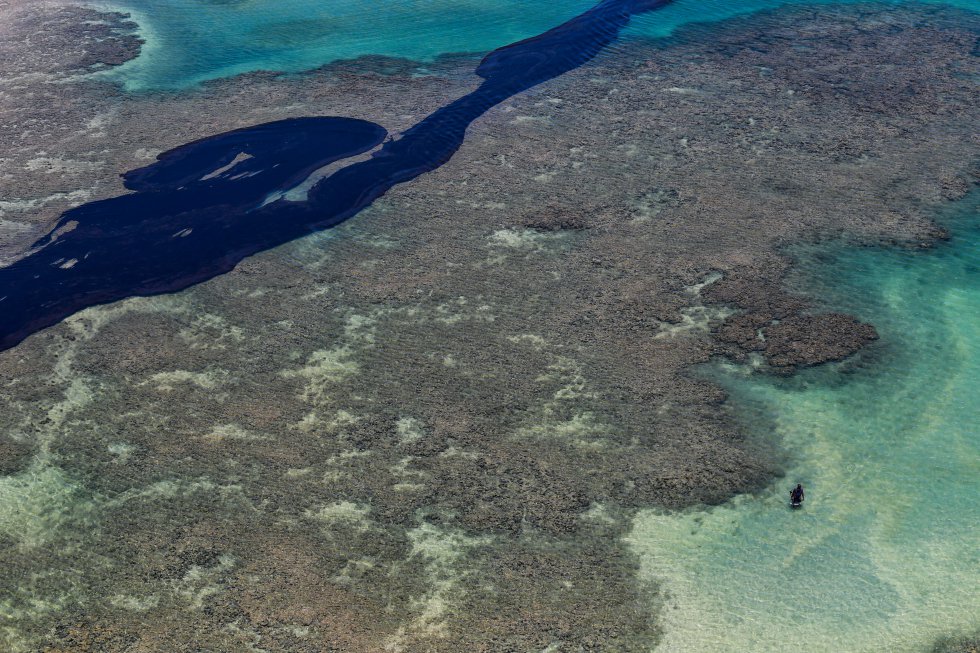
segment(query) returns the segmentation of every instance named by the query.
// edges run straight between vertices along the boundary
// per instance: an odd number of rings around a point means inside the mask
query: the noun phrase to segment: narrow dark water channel
[[[538,36],[493,51],[480,63],[475,72],[485,80],[475,91],[437,110],[394,140],[388,141],[371,159],[345,167],[314,185],[303,202],[280,200],[265,204],[266,197],[293,187],[320,166],[373,149],[387,134],[379,125],[346,118],[304,118],[274,122],[212,136],[161,154],[156,164],[124,174],[125,185],[137,193],[83,205],[65,213],[54,230],[35,244],[39,249],[0,272],[0,350],[9,349],[34,332],[47,327],[84,308],[129,297],[175,292],[232,270],[242,259],[315,231],[335,226],[362,210],[396,184],[408,181],[445,164],[462,145],[468,126],[493,106],[527,89],[581,66],[616,39],[633,15],[664,7],[670,0],[605,0],[586,12]]]

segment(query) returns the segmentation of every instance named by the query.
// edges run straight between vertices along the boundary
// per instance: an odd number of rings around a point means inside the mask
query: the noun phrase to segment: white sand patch
[[[544,116],[539,116],[519,115],[511,120],[511,124],[515,124],[519,125],[529,123],[536,123],[549,124],[552,122],[550,117]]]
[[[694,299],[694,304],[681,310],[681,320],[676,323],[661,322],[654,337],[658,339],[681,337],[693,337],[706,334],[714,327],[739,311],[729,307],[719,306],[706,306],[701,303],[700,297],[703,289],[723,278],[720,272],[714,271],[705,276],[703,280],[684,288],[684,293]]]
[[[588,522],[606,524],[615,524],[618,520],[611,514],[606,506],[600,502],[596,502],[591,504],[590,508],[585,512],[580,515],[580,519]]]
[[[714,325],[719,324],[738,311],[727,307],[705,306],[693,306],[681,309],[681,321],[677,323],[661,323],[654,337],[658,339],[695,336],[708,333]]]
[[[332,416],[328,418],[321,416],[317,410],[310,411],[294,426],[299,430],[306,433],[325,430],[333,432],[344,427],[352,425],[362,420],[362,418],[340,408]]]
[[[347,469],[348,463],[359,458],[365,458],[372,455],[371,451],[348,450],[330,457],[326,462],[326,466],[330,468],[324,473],[323,478],[325,483],[332,483],[351,475]]]
[[[551,363],[546,367],[545,372],[536,378],[536,382],[555,388],[552,397],[532,409],[528,423],[511,436],[522,439],[558,439],[578,447],[593,449],[607,446],[606,435],[611,431],[611,427],[598,421],[593,412],[586,410],[575,410],[581,401],[594,399],[596,395],[590,390],[581,365],[570,357],[553,353]],[[534,336],[517,336],[511,342],[530,342],[538,351],[545,347],[545,341]]]
[[[210,313],[206,313],[195,318],[187,328],[181,330],[178,335],[191,349],[212,350],[223,350],[231,346],[238,346],[246,339],[242,328],[231,324],[222,316]]]
[[[330,399],[332,387],[358,373],[361,365],[354,360],[356,348],[368,348],[373,346],[375,341],[375,326],[383,310],[379,310],[370,315],[353,314],[346,317],[343,333],[338,344],[334,348],[315,351],[309,356],[305,365],[298,369],[281,371],[281,376],[288,378],[298,378],[307,380],[301,398],[315,405],[322,405]]]
[[[268,196],[262,206],[281,200],[295,202],[303,202],[307,200],[309,191],[320,181],[329,177],[338,171],[354,164],[368,160],[383,147],[385,143],[381,143],[367,152],[335,161],[311,173],[307,178],[292,188],[285,191],[279,191]]]
[[[415,418],[409,417],[403,417],[398,420],[396,424],[396,428],[400,441],[404,444],[412,443],[421,439],[426,435],[421,422]]]
[[[565,235],[558,232],[544,232],[528,229],[500,229],[490,234],[487,239],[492,247],[533,252],[541,252],[565,239]]]
[[[222,424],[214,427],[209,434],[202,437],[209,442],[219,443],[225,441],[266,441],[274,439],[271,436],[253,433],[246,430],[235,424]]]
[[[624,156],[631,158],[637,156],[640,152],[639,146],[635,143],[628,143],[618,146],[616,149],[622,152]]]
[[[105,166],[105,162],[97,162],[67,159],[46,157],[36,157],[26,162],[25,168],[32,172],[41,172],[47,174],[63,174],[89,172],[101,169]]]
[[[306,364],[297,370],[287,370],[280,373],[284,378],[298,378],[306,380],[306,384],[301,395],[304,400],[317,404],[321,404],[330,397],[332,386],[359,372],[360,366],[356,361],[352,360],[353,352],[349,346],[344,345],[333,349],[314,351],[309,357]]]
[[[495,317],[490,306],[485,304],[472,305],[466,297],[459,297],[455,300],[438,305],[435,309],[435,315],[431,320],[444,324],[451,325],[466,321],[493,322]]]
[[[85,126],[85,132],[88,132],[88,136],[92,138],[104,138],[107,134],[105,128],[113,123],[119,111],[114,109],[109,111],[100,113],[96,115],[87,122]]]
[[[440,457],[458,457],[466,459],[476,459],[480,457],[480,453],[464,450],[459,448],[454,445],[452,445],[437,455]]]
[[[49,432],[53,432],[64,424],[65,418],[72,412],[91,403],[95,396],[86,378],[77,376],[70,379],[61,401],[52,406],[47,412],[50,428]]]
[[[235,559],[228,555],[221,555],[218,560],[218,564],[212,567],[202,567],[194,565],[190,568],[183,578],[173,583],[174,593],[185,600],[191,609],[199,610],[203,608],[207,599],[221,592],[223,584],[222,577],[235,566]]]
[[[145,612],[156,607],[159,603],[159,596],[152,595],[141,597],[123,594],[117,594],[110,597],[109,602],[113,607],[133,612]]]
[[[355,314],[348,317],[345,323],[344,330],[344,336],[349,340],[359,342],[362,344],[374,344],[375,340],[375,327],[378,321],[376,316],[360,315]]]
[[[358,577],[363,577],[364,573],[368,572],[377,566],[375,561],[372,558],[364,557],[357,559],[351,559],[347,561],[343,569],[336,575],[331,578],[331,582],[341,585],[350,585],[354,583]]]
[[[595,449],[607,446],[608,442],[605,437],[613,428],[600,422],[591,411],[578,408],[581,401],[595,399],[595,393],[591,392],[581,364],[570,356],[552,352],[550,362],[543,373],[534,380],[538,383],[555,388],[551,398],[533,408],[527,424],[515,431],[512,437],[523,439],[528,438],[560,439],[574,446],[589,449]],[[549,347],[548,341],[534,333],[508,337],[511,343],[533,347],[536,351],[543,351]]]
[[[704,288],[715,283],[723,278],[722,273],[716,271],[708,274],[701,282],[685,287],[684,290],[687,294],[694,296],[700,296]]]
[[[183,384],[190,384],[206,390],[213,390],[222,384],[226,373],[213,371],[203,372],[193,372],[185,370],[176,370],[167,372],[160,372],[152,375],[150,379],[139,384],[140,387],[150,384],[155,385],[155,389],[162,392],[172,392],[179,386]]]
[[[539,351],[547,345],[547,341],[542,336],[534,334],[523,334],[516,336],[508,336],[507,340],[515,344],[526,344]]]
[[[0,200],[0,219],[12,215],[24,214],[35,211],[47,204],[59,201],[66,201],[72,206],[77,206],[91,197],[91,192],[87,190],[75,190],[77,191],[55,193],[41,198]],[[28,225],[29,228],[34,228],[34,225]]]
[[[134,158],[144,160],[150,160],[155,159],[162,152],[161,150],[142,148],[138,148],[134,153]]]
[[[419,492],[425,489],[425,484],[420,483],[402,482],[392,484],[392,490],[398,492]]]
[[[568,357],[559,355],[547,368],[547,373],[538,377],[536,381],[544,383],[553,382],[558,382],[563,385],[554,393],[554,400],[568,400],[580,398],[594,398],[595,394],[586,392],[586,380],[582,373],[582,366],[576,361]]]
[[[137,447],[127,443],[112,443],[107,446],[107,451],[116,458],[114,462],[122,464],[127,462],[129,458]]]
[[[604,437],[612,429],[597,420],[592,412],[586,411],[577,413],[567,419],[561,420],[555,420],[552,410],[545,408],[542,418],[538,423],[521,429],[515,434],[519,437],[528,438],[545,438],[562,440],[580,448],[589,449],[600,449],[608,445]]]
[[[671,192],[663,189],[657,189],[645,193],[635,202],[633,214],[632,223],[639,224],[649,222],[655,218],[676,199]]]
[[[133,488],[122,493],[112,500],[112,504],[121,504],[136,499],[169,499],[180,496],[188,495],[198,492],[210,493],[218,489],[218,485],[207,479],[190,480],[186,479],[170,479],[155,482],[142,488]]]
[[[352,528],[360,532],[370,530],[375,527],[370,516],[371,509],[369,505],[343,500],[305,511],[304,516],[309,519],[320,523],[329,529],[340,527]]]
[[[416,616],[386,643],[385,649],[391,651],[404,651],[409,637],[445,638],[450,633],[449,613],[453,603],[462,600],[468,573],[461,562],[473,549],[490,545],[494,539],[489,536],[471,537],[461,531],[444,528],[426,523],[406,532],[412,547],[409,557],[421,560],[425,568],[429,589],[425,594],[412,600],[411,609]]]
[[[132,297],[112,304],[91,307],[77,313],[64,320],[64,324],[70,327],[74,335],[84,340],[89,340],[97,335],[98,331],[108,323],[132,313],[179,313],[184,311],[179,304],[179,297],[175,295],[163,295],[152,297]]]
[[[401,459],[391,466],[389,468],[393,476],[402,477],[413,477],[417,478],[422,477],[427,477],[426,473],[419,470],[411,469],[410,466],[414,457],[408,456]]]
[[[21,549],[29,549],[47,544],[72,525],[81,522],[96,524],[96,502],[84,494],[82,488],[67,477],[60,468],[36,460],[28,469],[16,475],[0,476],[0,533],[14,541]],[[80,541],[66,546],[71,549],[81,546]]]

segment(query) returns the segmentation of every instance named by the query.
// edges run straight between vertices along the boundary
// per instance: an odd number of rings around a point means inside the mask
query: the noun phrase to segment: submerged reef
[[[88,308],[0,354],[0,452],[0,550],[9,572],[0,582],[1,641],[8,650],[415,651],[649,651],[660,638],[659,589],[638,579],[639,562],[624,540],[636,511],[709,505],[763,487],[781,472],[784,454],[767,433],[747,433],[720,387],[690,372],[714,356],[762,356],[776,373],[844,356],[874,339],[873,327],[834,312],[788,283],[790,244],[844,236],[858,243],[928,243],[940,233],[929,216],[974,184],[975,138],[976,17],[951,10],[868,6],[777,11],[681,32],[668,41],[629,40],[585,66],[503,102],[475,121],[451,162],[391,191],[351,222],[245,259],[233,271],[182,292]],[[146,166],[161,152],[204,137],[263,122],[330,114],[366,120],[396,134],[480,84],[474,59],[453,58],[421,77],[412,62],[354,61],[302,75],[253,74],[209,84],[192,93],[128,96],[94,79],[59,82],[3,80],[2,111],[36,113],[31,139],[19,135],[25,126],[0,125],[10,174],[0,179],[0,256],[18,261],[70,205],[122,194],[118,172]]]
[[[83,205],[67,211],[49,233],[33,244],[33,252],[0,271],[0,348],[12,347],[34,331],[51,325],[80,309],[133,296],[177,291],[232,269],[242,258],[349,219],[397,183],[404,183],[441,166],[457,151],[471,122],[502,101],[590,61],[618,36],[634,14],[663,8],[670,0],[604,0],[588,11],[540,35],[492,51],[474,70],[485,81],[470,93],[442,107],[389,141],[384,128],[367,122],[341,118],[301,118],[264,123],[198,140],[158,155],[156,163],[124,174],[126,188],[137,193]],[[377,152],[312,183],[303,199],[286,198],[286,194],[317,170],[380,146]]]
[[[127,14],[97,10],[89,7],[45,1],[28,3],[10,0],[0,5],[3,21],[0,27],[0,65],[0,76],[6,82],[37,80],[44,75],[62,79],[119,65],[136,57],[140,52],[143,42],[136,32],[138,27]]]
[[[747,354],[757,353],[763,356],[771,371],[781,374],[789,374],[801,368],[847,358],[878,338],[878,334],[872,325],[862,323],[851,316],[838,313],[807,314],[808,304],[800,298],[781,292],[770,292],[760,286],[757,278],[738,278],[733,276],[720,280],[704,292],[708,301],[736,307],[742,310],[728,317],[716,328],[715,337],[719,342],[734,345],[736,349],[728,353],[735,360],[744,362]]]
[[[980,636],[960,638],[949,638],[937,643],[931,653],[976,653],[980,652]]]

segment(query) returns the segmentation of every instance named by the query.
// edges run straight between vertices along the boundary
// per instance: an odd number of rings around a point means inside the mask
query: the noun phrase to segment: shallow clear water
[[[131,90],[190,87],[206,80],[257,70],[292,71],[308,70],[335,61],[367,55],[381,55],[428,62],[446,53],[483,53],[542,32],[596,5],[592,0],[565,0],[559,3],[536,0],[497,0],[490,2],[447,0],[380,0],[372,3],[359,0],[112,0],[102,5],[131,12],[147,42],[139,58],[107,74]],[[653,14],[635,17],[630,35],[663,36],[686,24],[721,20],[736,15],[791,4],[831,4],[847,0],[740,0],[734,3],[720,0],[676,0],[672,5]],[[977,8],[978,0],[951,0],[942,4]]]
[[[677,515],[641,514],[629,539],[648,579],[665,588],[664,639],[659,651],[922,651],[941,636],[969,633],[976,625],[976,607],[980,602],[980,507],[977,503],[980,451],[976,426],[980,418],[975,389],[980,381],[980,232],[970,225],[979,203],[975,197],[961,204],[957,239],[931,253],[843,248],[801,251],[804,272],[799,282],[837,307],[854,313],[878,327],[882,341],[856,363],[808,372],[791,381],[769,381],[732,366],[720,374],[749,423],[774,424],[793,460],[788,478],[759,496],[741,497],[725,506]],[[114,5],[132,10],[148,40],[143,56],[109,74],[132,90],[189,87],[202,81],[257,69],[296,71],[372,53],[428,61],[446,52],[483,52],[541,32],[593,6],[592,0],[557,3],[506,0],[497,2],[309,0],[272,1],[122,0]],[[681,0],[664,11],[635,19],[630,35],[664,35],[684,24],[713,20],[785,4],[774,0],[708,1]],[[786,507],[788,488],[798,480],[806,485],[809,501],[801,512]],[[980,9],[976,0],[948,3]],[[8,494],[25,493],[11,485]]]
[[[980,382],[980,231],[975,227],[979,202],[976,196],[960,206],[959,231],[953,242],[929,253],[851,248],[803,252],[804,273],[809,290],[877,325],[882,341],[855,368],[814,370],[793,381],[770,381],[731,367],[721,375],[750,420],[773,420],[794,460],[787,478],[760,497],[742,497],[726,506],[682,515],[640,515],[630,539],[650,580],[666,581],[666,639],[659,651],[922,651],[941,636],[970,634],[975,627],[980,597],[980,408],[975,395]],[[798,481],[805,485],[808,500],[800,512],[787,508],[788,490]]]
[[[152,0],[148,2],[123,0],[109,4],[132,13],[148,42],[140,58],[110,75],[132,89],[186,87],[207,80],[255,70],[302,71],[332,62],[367,55],[381,55],[428,62],[443,53],[485,52],[543,32],[595,5],[591,0],[548,3],[511,0],[484,2],[445,0],[414,1],[388,0],[367,3],[360,0],[252,0],[248,2],[195,0]]]
[[[722,507],[679,515],[641,514],[630,538],[649,580],[665,586],[664,639],[659,651],[921,651],[943,636],[969,633],[976,625],[976,606],[980,604],[980,507],[977,503],[980,451],[976,426],[980,419],[975,389],[980,381],[980,260],[976,228],[965,226],[978,207],[975,197],[961,206],[960,233],[953,243],[928,253],[842,248],[804,252],[805,285],[814,294],[875,324],[883,338],[859,367],[813,370],[792,381],[770,381],[733,367],[721,374],[749,422],[773,423],[794,460],[788,478],[760,496],[740,498]],[[483,52],[541,32],[593,6],[590,0],[556,3],[507,0],[493,3],[393,0],[369,4],[352,0],[217,2],[157,0],[123,5],[132,10],[149,41],[142,57],[110,74],[133,89],[189,87],[208,79],[259,69],[299,71],[337,60],[375,54],[426,61],[448,52]],[[713,21],[795,2],[748,0],[736,2],[681,0],[661,11],[634,19],[629,35],[662,36],[685,24]],[[803,511],[791,512],[786,506],[788,488],[798,480],[807,487],[808,501]],[[945,3],[980,9],[976,0]]]

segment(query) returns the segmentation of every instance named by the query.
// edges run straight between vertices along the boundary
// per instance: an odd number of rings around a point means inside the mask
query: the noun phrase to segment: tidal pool
[[[771,651],[804,650],[811,652],[923,651],[941,637],[970,635],[976,628],[980,593],[980,408],[975,391],[980,384],[980,231],[977,224],[980,195],[975,194],[957,207],[954,239],[932,251],[838,247],[800,251],[804,273],[799,283],[814,294],[875,324],[882,340],[860,360],[827,369],[814,369],[793,380],[771,380],[732,366],[720,374],[736,402],[743,406],[747,423],[772,423],[793,460],[787,477],[758,496],[742,496],[723,506],[677,515],[641,513],[628,540],[641,558],[644,577],[663,586],[665,639],[658,651]],[[794,512],[787,507],[788,490],[798,481],[808,490],[804,509]]]

